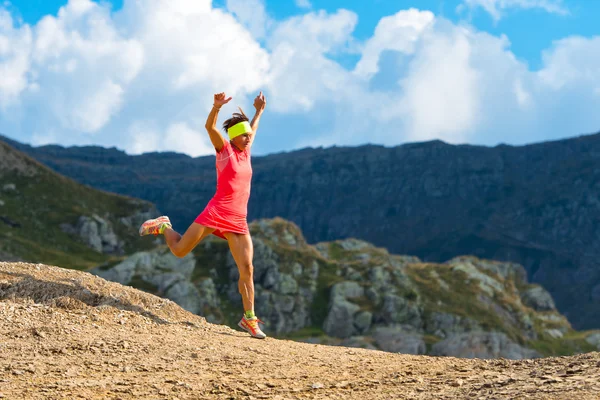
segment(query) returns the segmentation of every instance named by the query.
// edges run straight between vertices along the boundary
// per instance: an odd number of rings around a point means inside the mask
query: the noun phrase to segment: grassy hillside
[[[104,254],[93,249],[77,235],[65,231],[61,226],[65,224],[76,226],[82,216],[93,218],[97,216],[109,224],[118,238],[123,242],[122,255],[152,247],[150,240],[143,241],[138,237],[136,224],[144,214],[155,212],[152,204],[145,201],[100,191],[77,183],[54,172],[0,140],[0,257],[7,259],[21,259],[30,262],[39,262],[77,269],[85,269],[112,259],[120,259],[119,254]]]

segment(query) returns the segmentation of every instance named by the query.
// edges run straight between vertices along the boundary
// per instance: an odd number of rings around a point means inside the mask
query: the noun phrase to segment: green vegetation
[[[280,218],[251,224],[252,236],[261,239],[273,254],[279,273],[291,275],[300,287],[316,286],[310,309],[312,325],[280,337],[298,340],[309,337],[317,337],[329,340],[321,328],[329,310],[331,287],[340,281],[355,280],[367,290],[373,283],[369,278],[372,269],[378,267],[390,275],[380,282],[393,287],[395,293],[421,309],[423,320],[437,311],[475,320],[484,330],[504,332],[509,338],[546,356],[557,356],[597,350],[584,339],[587,333],[572,331],[566,318],[554,311],[537,312],[522,305],[519,294],[533,285],[517,283],[512,275],[505,280],[490,269],[477,267],[483,262],[474,257],[466,257],[481,273],[499,283],[503,290],[488,293],[473,276],[448,264],[422,263],[409,257],[390,255],[387,250],[361,244],[353,249],[354,241],[321,243],[318,248],[325,248],[329,257],[323,257],[316,247],[306,243],[298,227]],[[36,174],[27,176],[14,172],[1,171],[3,184],[0,188],[0,199],[4,203],[0,208],[0,254],[15,256],[29,262],[38,262],[73,269],[85,270],[99,266],[104,270],[110,269],[134,252],[156,248],[154,241],[138,237],[137,227],[128,226],[122,219],[153,208],[152,204],[135,199],[95,190],[63,177],[23,155],[23,162]],[[209,237],[192,252],[197,262],[191,279],[197,286],[210,277],[216,286],[221,306],[217,309],[204,310],[231,327],[235,326],[241,314],[241,303],[229,300],[227,289],[233,284],[228,266],[229,248],[225,240]],[[76,225],[81,216],[92,217],[96,215],[111,223],[115,233],[124,243],[124,256],[101,254],[61,228],[63,224]],[[537,339],[532,341],[527,339],[523,328],[505,315],[520,315],[531,320]],[[135,275],[130,282],[131,286],[158,295],[156,286]],[[364,310],[374,313],[381,311],[367,296],[350,300]],[[426,333],[423,338],[428,350],[442,338]],[[550,329],[568,332],[561,338],[552,338]],[[14,184],[16,189],[4,188],[4,184]],[[317,266],[316,282],[311,272]],[[14,151],[6,147],[0,147],[0,151]]]
[[[503,322],[502,318],[487,304],[478,299],[483,294],[476,281],[470,282],[468,275],[464,272],[459,270],[453,270],[451,266],[444,264],[411,264],[407,269],[407,274],[416,285],[421,296],[420,300],[424,307],[426,313],[439,312],[452,314],[471,319],[477,321],[484,330],[505,332],[508,337],[517,342],[522,343],[523,337],[519,329]],[[440,280],[446,283],[448,288],[442,287]],[[430,274],[434,270],[437,276]]]
[[[82,242],[79,238],[64,232],[61,228],[62,224],[76,225],[79,217],[97,215],[111,223],[117,236],[124,241],[124,253],[151,248],[152,244],[139,238],[136,228],[127,227],[119,219],[151,208],[152,204],[139,200],[109,193],[90,188],[57,174],[33,160],[17,152],[5,144],[0,142],[0,153],[13,156],[29,170],[34,172],[34,176],[27,176],[15,171],[1,171],[3,184],[0,188],[0,199],[5,203],[0,208],[0,228],[0,253],[12,255],[29,262],[39,262],[74,269],[84,270],[112,260],[113,256],[98,253]],[[14,184],[15,190],[3,188],[9,184]]]
[[[537,351],[545,356],[563,356],[589,352],[598,351],[596,347],[592,345],[585,340],[586,333],[573,331],[566,334],[561,338],[547,338],[531,341],[527,343],[527,346]]]

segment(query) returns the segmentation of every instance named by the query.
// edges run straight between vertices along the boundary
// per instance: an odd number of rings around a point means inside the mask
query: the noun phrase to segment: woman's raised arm
[[[227,98],[225,97],[225,93],[222,92],[214,95],[213,107],[210,112],[206,122],[205,127],[209,134],[210,139],[213,145],[217,152],[220,152],[224,146],[225,142],[222,136],[216,126],[217,119],[218,113],[221,107],[232,99],[231,97]]]
[[[255,137],[259,124],[260,118],[266,106],[266,99],[261,90],[259,95],[255,98],[254,102],[254,106],[256,110],[255,116],[253,118],[250,124],[253,132],[250,138],[250,143],[252,143]]]

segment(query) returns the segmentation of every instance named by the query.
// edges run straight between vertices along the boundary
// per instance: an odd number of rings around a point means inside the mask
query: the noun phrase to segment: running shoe
[[[139,235],[142,236],[153,234],[152,235],[156,236],[160,234],[163,224],[166,224],[166,227],[171,228],[172,226],[168,217],[166,216],[162,216],[155,219],[151,219],[144,222],[141,226],[139,230]]]
[[[266,335],[260,328],[258,324],[260,323],[264,325],[264,322],[255,317],[251,319],[247,319],[245,316],[239,321],[238,326],[243,329],[250,333],[254,338],[265,339]]]

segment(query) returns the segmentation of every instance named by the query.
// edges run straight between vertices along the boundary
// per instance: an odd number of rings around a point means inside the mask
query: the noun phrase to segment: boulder
[[[381,326],[374,329],[372,336],[379,349],[390,352],[417,355],[426,353],[426,346],[422,336],[409,327],[408,329],[401,326],[393,326],[383,327]]]
[[[124,244],[117,236],[114,231],[111,222],[96,215],[91,216],[93,217],[81,216],[75,226],[67,224],[61,224],[61,229],[65,232],[79,236],[84,243],[99,253],[114,254],[122,254]]]
[[[523,347],[509,339],[504,333],[498,332],[470,332],[454,335],[433,345],[430,354],[434,356],[446,356],[468,358],[480,358],[484,359],[501,358],[514,359],[537,358],[541,355],[534,350]]]
[[[527,289],[521,293],[521,298],[524,304],[529,307],[537,311],[552,311],[556,310],[554,302],[550,294],[542,287],[537,285],[531,287]]]

